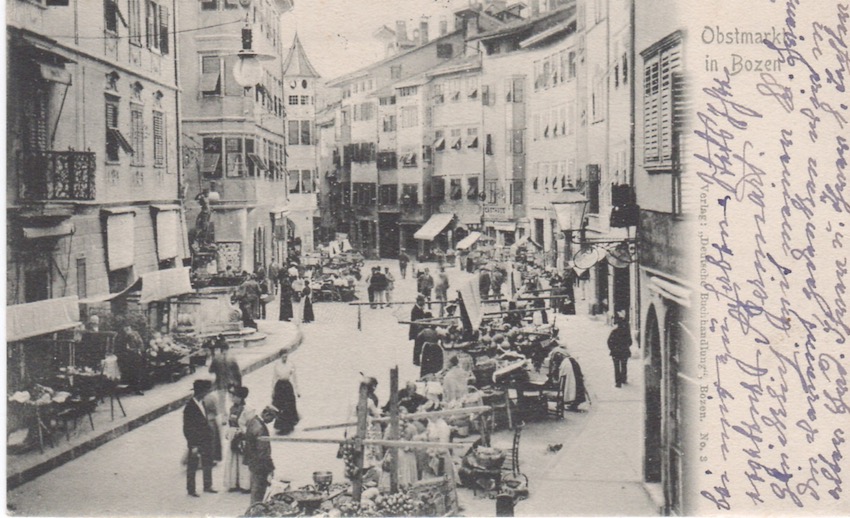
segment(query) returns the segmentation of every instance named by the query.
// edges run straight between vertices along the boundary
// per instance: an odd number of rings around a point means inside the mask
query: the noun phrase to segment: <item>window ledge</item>
[[[648,173],[653,175],[658,174],[671,174],[675,172],[675,168],[670,164],[656,164],[648,165],[644,164],[644,168]]]

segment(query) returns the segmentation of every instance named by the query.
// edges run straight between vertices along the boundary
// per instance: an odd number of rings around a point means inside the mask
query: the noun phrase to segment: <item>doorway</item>
[[[646,482],[653,483],[660,483],[662,478],[662,462],[661,453],[662,449],[661,430],[662,417],[661,384],[662,367],[661,354],[660,331],[655,309],[652,305],[648,311],[645,329],[645,406],[645,444],[644,477]]]
[[[627,264],[624,268],[613,268],[613,304],[614,316],[618,315],[621,311],[625,313],[625,319],[629,321],[630,313],[630,299],[631,295],[630,288],[630,265]]]
[[[397,213],[379,213],[380,250],[379,254],[381,258],[397,258],[400,247],[400,215]]]

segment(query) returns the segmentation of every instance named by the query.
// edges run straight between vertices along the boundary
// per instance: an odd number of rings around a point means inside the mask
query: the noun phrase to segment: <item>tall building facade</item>
[[[377,63],[330,81],[327,85],[341,91],[341,102],[337,113],[340,160],[339,180],[343,202],[343,218],[348,224],[348,233],[353,245],[365,251],[367,255],[394,257],[402,247],[415,249],[420,245],[411,236],[429,217],[424,201],[430,194],[430,145],[426,147],[425,129],[427,125],[426,94],[424,72],[462,53],[464,43],[462,31],[447,32],[430,40],[427,24],[421,25],[411,39],[404,22],[400,22],[394,31],[384,26],[376,35],[379,39],[394,38],[397,43],[387,47],[391,55]],[[380,192],[380,185],[388,186]]]
[[[320,76],[310,62],[297,34],[296,34],[283,65],[284,94],[286,101],[286,166],[288,175],[287,232],[287,240],[304,251],[312,251],[314,246],[314,217],[318,208],[317,197],[320,191],[318,141],[316,122],[316,100],[318,83]]]
[[[13,0],[6,4],[8,62],[6,184],[7,226],[7,299],[10,305],[71,296],[89,300],[124,290],[145,272],[181,265],[188,254],[181,207],[180,133],[176,61],[177,45],[176,4],[169,0],[117,0],[82,6],[72,3]]]
[[[199,30],[182,32],[180,36],[180,70],[182,81],[183,140],[181,144],[185,167],[187,200],[196,200],[200,195],[208,197],[216,251],[207,266],[211,270],[255,271],[274,260],[281,262],[287,255],[287,239],[292,234],[288,220],[284,122],[286,107],[280,34],[280,19],[285,2],[212,0],[206,1],[180,0],[181,17],[193,20]],[[246,87],[238,83],[233,72],[239,59],[237,51],[242,49],[242,27],[251,27],[253,50],[272,58],[263,62],[263,74],[260,83]],[[189,227],[193,229],[193,244],[198,242],[197,216],[201,210],[200,203],[190,202],[187,209]]]

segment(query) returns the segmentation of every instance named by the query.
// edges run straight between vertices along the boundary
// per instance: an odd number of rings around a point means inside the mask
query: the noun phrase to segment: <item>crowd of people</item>
[[[242,384],[242,374],[237,362],[231,356],[225,342],[212,359],[209,370],[214,379],[197,379],[193,384],[193,397],[185,406],[183,416],[183,431],[188,447],[186,459],[188,496],[198,497],[196,478],[198,468],[202,470],[203,492],[216,493],[213,481],[213,466],[219,462],[223,467],[222,484],[228,492],[250,493],[252,504],[262,501],[274,472],[270,443],[260,438],[270,436],[268,425],[272,423],[278,435],[290,434],[299,420],[296,398],[299,397],[295,369],[288,361],[288,354],[284,351],[279,362],[275,363],[270,401],[259,413],[248,403],[249,389]]]

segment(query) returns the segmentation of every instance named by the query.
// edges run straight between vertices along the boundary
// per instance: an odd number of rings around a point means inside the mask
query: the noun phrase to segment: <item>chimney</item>
[[[539,15],[540,11],[540,4],[539,0],[531,0],[531,16],[533,17]]]
[[[401,44],[405,43],[408,39],[406,24],[406,22],[402,20],[398,20],[396,23],[396,39],[397,43]]]
[[[420,44],[423,45],[427,44],[429,40],[429,22],[427,17],[423,17],[420,21]]]
[[[448,22],[444,15],[442,16],[439,21],[439,34],[441,37],[447,35],[448,33]]]

